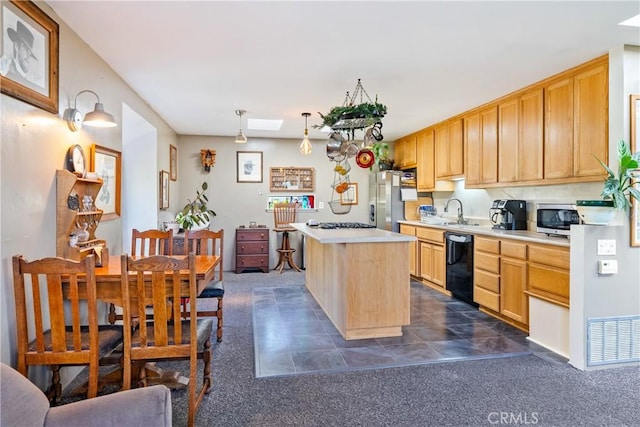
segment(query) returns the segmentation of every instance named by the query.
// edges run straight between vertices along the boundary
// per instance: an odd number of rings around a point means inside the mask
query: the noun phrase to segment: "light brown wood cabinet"
[[[101,179],[92,180],[78,177],[67,170],[57,170],[56,175],[56,256],[78,261],[94,252],[99,247],[101,251],[106,245],[105,241],[96,238],[95,233],[102,217],[103,211],[98,209],[94,205],[87,209],[83,204],[83,197],[88,196],[94,203],[103,184]],[[74,242],[72,247],[71,234],[75,234],[82,229],[88,231],[88,238],[84,241]]]
[[[499,128],[498,133],[499,145],[498,168],[498,181],[502,183],[510,183],[518,181],[518,165],[519,161],[518,156],[519,116],[519,97],[513,97],[499,103],[498,108],[498,116]]]
[[[501,287],[500,266],[500,240],[492,238],[475,236],[474,243],[474,302],[495,312],[500,312]]]
[[[568,179],[573,181],[596,180],[604,173],[594,156],[608,163],[608,64],[605,57],[597,60],[585,67],[580,67],[577,71],[563,75],[547,84],[544,89],[545,150],[544,155],[544,178],[549,179]]]
[[[543,89],[540,87],[526,92],[519,97],[518,135],[517,180],[522,182],[540,180],[544,179],[543,172],[544,142],[544,114]]]
[[[410,275],[417,276],[418,273],[416,268],[417,264],[418,242],[414,241],[409,244],[410,251],[409,255],[409,259]],[[416,227],[404,224],[400,224],[400,233],[405,235],[416,236]]]
[[[417,165],[417,147],[416,134],[412,134],[401,138],[394,143],[394,158],[396,167],[403,169],[415,168]]]
[[[527,244],[521,242],[502,240],[501,245],[500,268],[501,286],[501,296],[500,313],[505,316],[523,324],[528,324],[528,298],[525,292],[527,285]]]
[[[528,283],[527,290],[527,294],[552,303],[569,308],[570,278],[570,252],[568,247],[560,247],[548,245],[536,244],[528,244],[528,250],[529,250],[527,279]]]
[[[444,231],[436,229],[416,227],[416,236],[419,242],[419,276],[430,284],[434,285],[439,288],[444,289],[446,278],[446,263],[444,243]]]
[[[427,128],[417,133],[416,138],[417,164],[417,190],[421,192],[430,191],[434,190],[436,185],[435,176],[435,157],[434,136],[434,132],[433,128]]]
[[[495,105],[465,117],[463,126],[464,132],[465,171],[466,185],[470,187],[479,184],[489,184],[497,182],[498,166],[498,113],[497,106]]]
[[[448,178],[460,176],[464,175],[464,160],[463,137],[463,123],[462,118],[457,118],[448,121],[436,127],[435,128],[435,144],[436,166],[436,178]]]

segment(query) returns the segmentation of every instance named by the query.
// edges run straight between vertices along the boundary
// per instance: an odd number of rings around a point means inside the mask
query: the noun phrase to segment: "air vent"
[[[640,316],[630,316],[628,317],[620,317],[598,318],[588,319],[587,325],[588,329],[587,338],[588,342],[587,355],[587,365],[592,366],[640,361]]]

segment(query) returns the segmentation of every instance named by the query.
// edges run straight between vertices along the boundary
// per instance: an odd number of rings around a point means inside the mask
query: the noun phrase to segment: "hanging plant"
[[[314,127],[320,127],[327,126],[333,128],[335,124],[342,120],[359,119],[370,119],[373,123],[387,114],[387,107],[383,104],[376,102],[367,102],[349,106],[338,106],[334,107],[325,115],[321,113],[318,113],[323,121],[322,125]],[[371,123],[361,126],[362,128],[369,126]]]

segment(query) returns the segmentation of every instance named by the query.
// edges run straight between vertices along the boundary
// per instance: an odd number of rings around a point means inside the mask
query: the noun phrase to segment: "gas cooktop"
[[[368,224],[357,222],[325,222],[318,224],[318,228],[327,229],[336,229],[357,228],[375,228],[375,226]]]

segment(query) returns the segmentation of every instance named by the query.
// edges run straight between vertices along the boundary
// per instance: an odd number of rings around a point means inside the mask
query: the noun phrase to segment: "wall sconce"
[[[81,90],[75,97],[74,102],[72,107],[65,110],[62,118],[67,121],[70,130],[75,131],[80,130],[83,124],[94,127],[115,127],[117,124],[112,115],[104,111],[104,107],[96,93],[90,90]],[[83,117],[82,113],[76,109],[78,96],[84,93],[92,93],[97,99],[97,103],[95,104],[94,111],[88,113]]]
[[[204,168],[205,172],[210,172],[211,167],[215,164],[216,152],[215,150],[208,150],[202,149],[201,152],[201,161]]]
[[[304,155],[308,155],[312,153],[312,146],[309,140],[308,135],[308,131],[307,120],[308,118],[311,114],[307,112],[303,113],[302,112],[302,116],[305,117],[305,124],[304,137],[299,148],[301,153]]]
[[[236,143],[246,143],[247,141],[247,137],[243,134],[242,127],[242,117],[246,112],[246,110],[235,110],[236,115],[238,115],[240,119],[240,129],[234,141]]]

